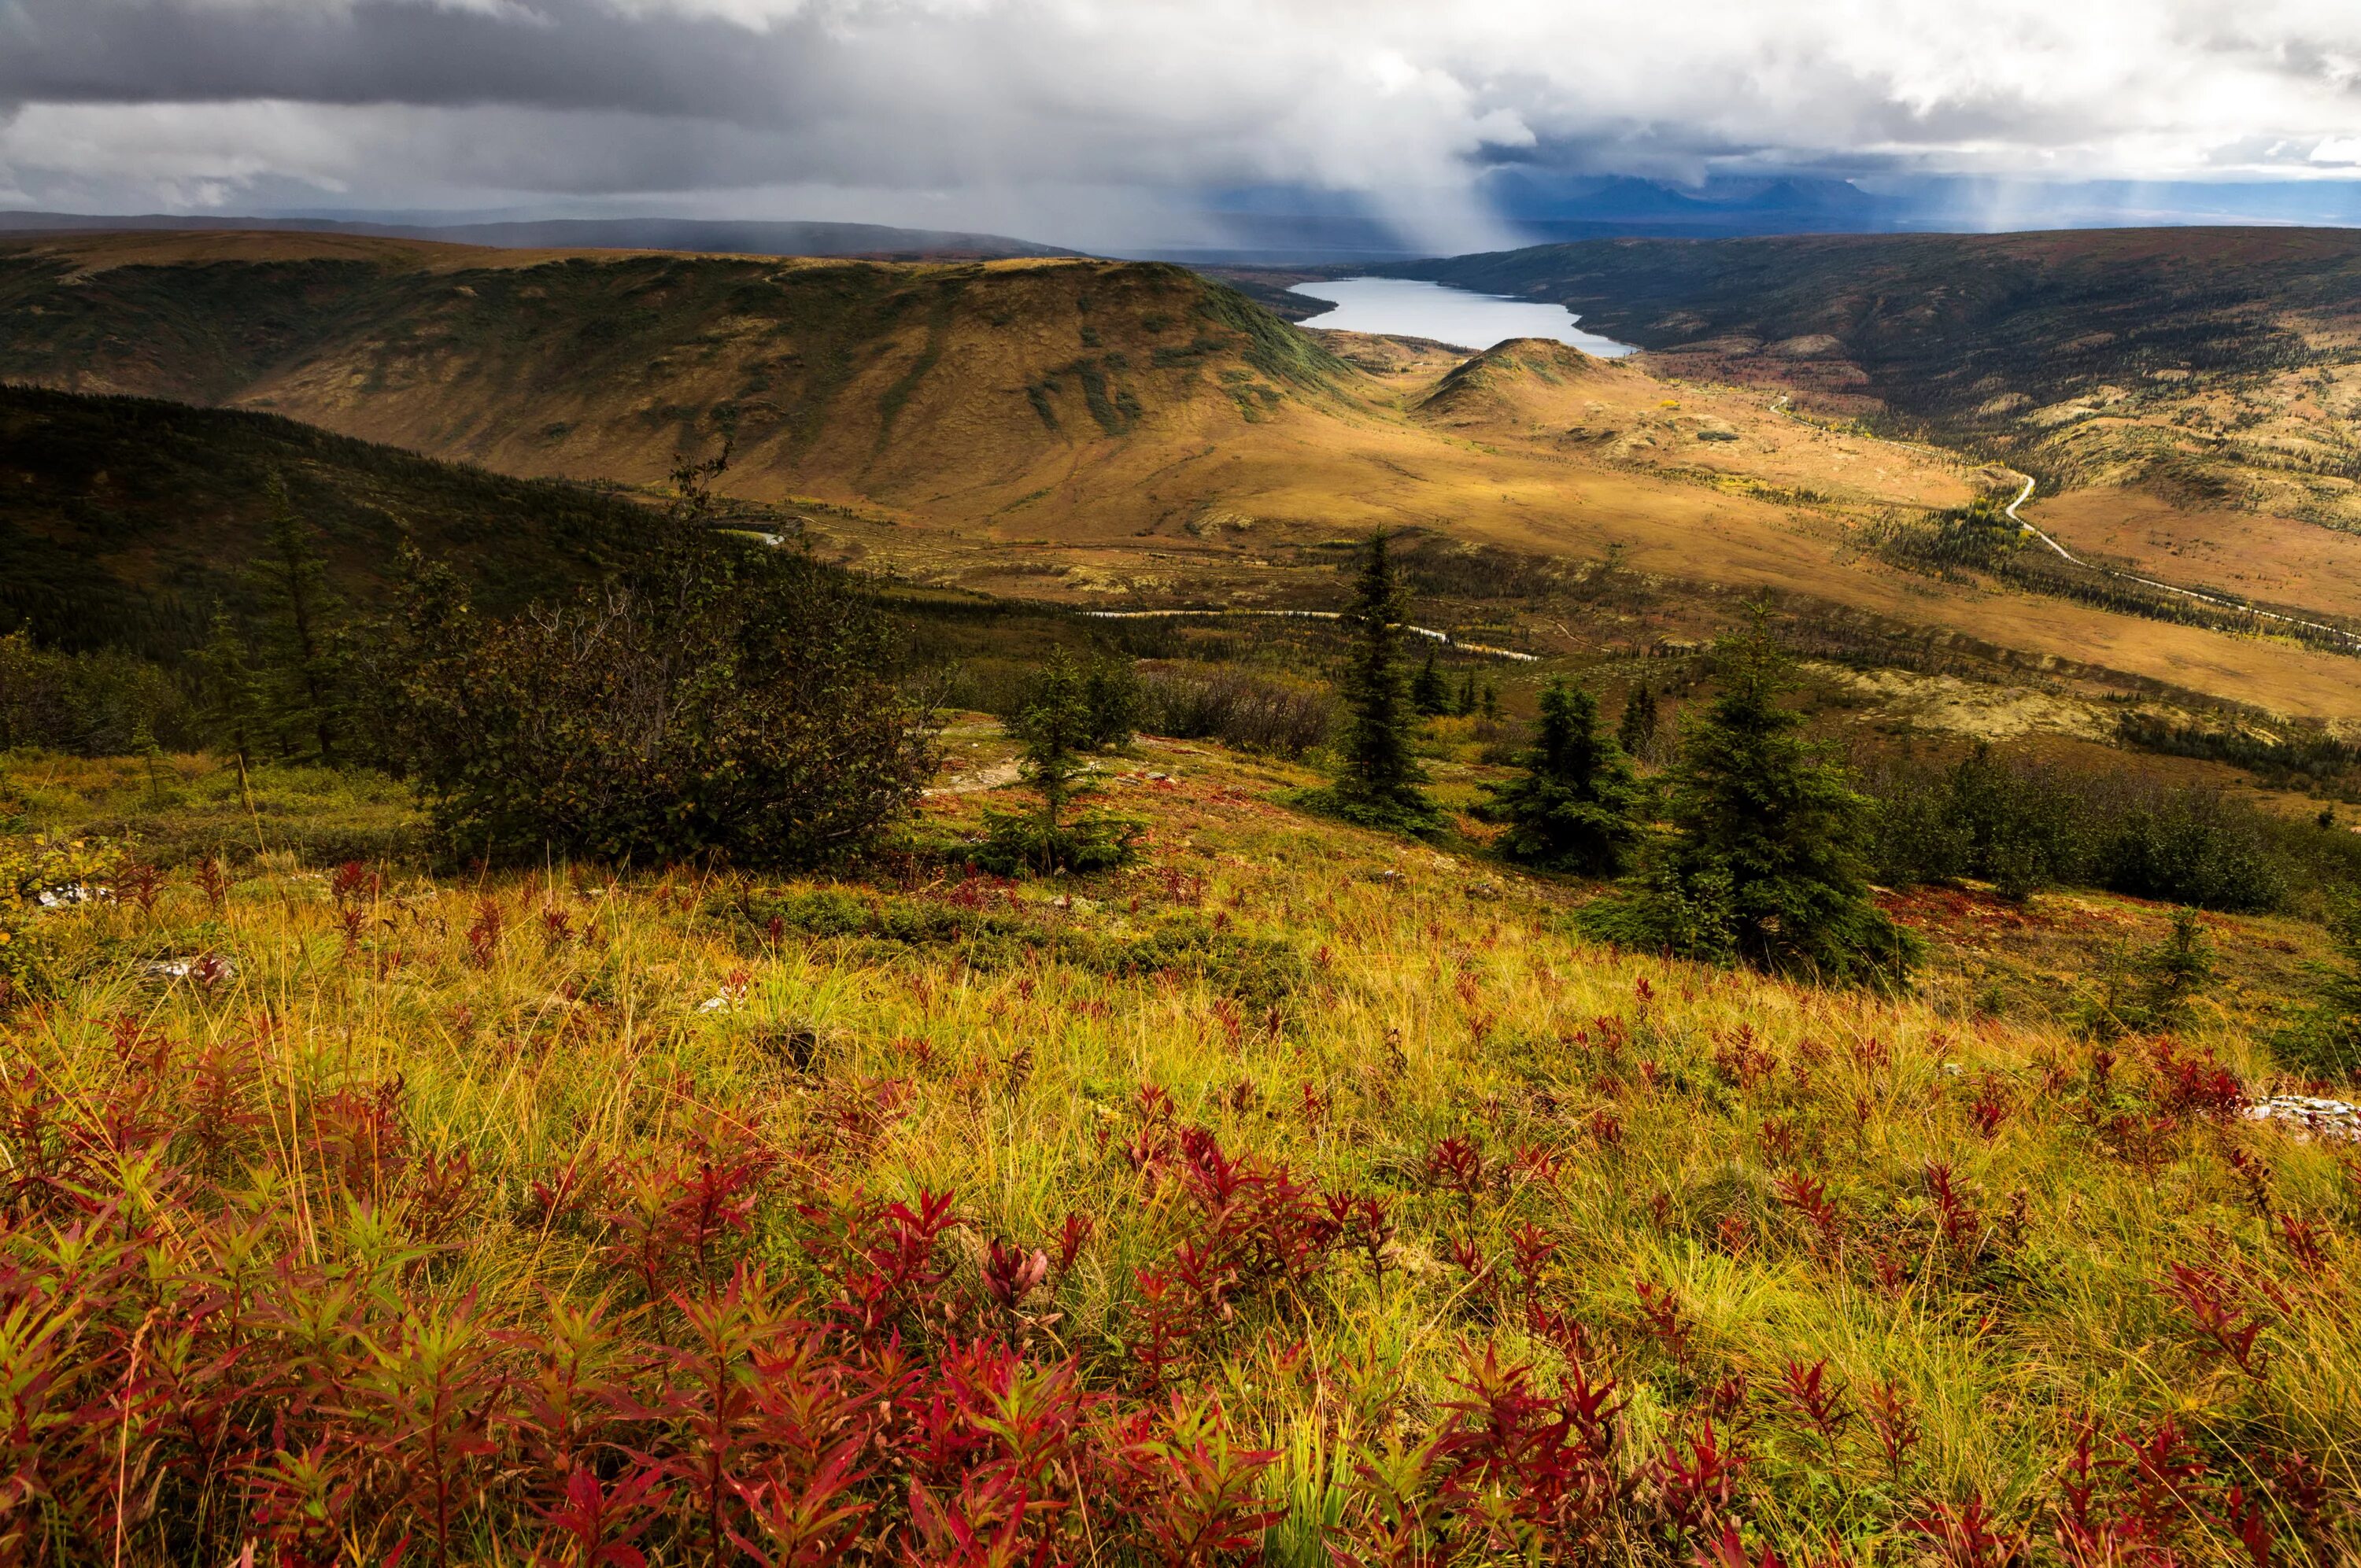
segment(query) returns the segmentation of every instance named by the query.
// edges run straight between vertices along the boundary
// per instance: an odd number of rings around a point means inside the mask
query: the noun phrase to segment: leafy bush
[[[54,841],[41,835],[0,835],[0,1013],[16,1001],[48,989],[50,956],[38,926],[46,909],[98,896],[123,864],[123,853],[114,845],[85,840]]]
[[[1977,877],[1992,881],[2006,897],[2021,900],[2040,887],[2073,878],[2082,854],[2074,821],[2074,798],[2048,769],[2010,767],[1995,759],[1988,747],[1981,744],[1948,771],[1892,767],[1874,776],[1871,791],[1877,804],[1872,864],[1879,881],[1894,885]]]
[[[462,853],[508,857],[557,854],[663,861],[717,852],[748,865],[811,865],[859,850],[913,802],[931,767],[930,748],[913,712],[890,681],[891,646],[884,621],[843,573],[797,554],[763,549],[708,532],[693,500],[626,573],[567,603],[484,624],[471,614],[455,577],[434,570],[414,573],[402,609],[379,641],[380,686],[390,697],[382,747],[416,784],[445,841]]]
[[[2279,821],[2214,788],[2167,785],[2132,776],[2083,773],[1999,759],[1982,747],[1950,768],[1890,763],[1868,775],[1877,809],[1872,864],[1880,880],[1894,885],[1985,877],[2014,898],[2050,884],[2093,885],[2126,894],[2221,911],[2267,911],[2287,905],[2294,885],[2308,881],[2338,882],[2361,876],[2361,850],[2334,841],[2343,838]]]
[[[1205,671],[1152,670],[1143,674],[1139,728],[1155,734],[1180,739],[1213,739],[1237,749],[1296,759],[1325,744],[1332,727],[1334,705],[1325,691],[1258,677],[1235,669],[1218,668]]]
[[[0,750],[42,749],[85,756],[137,754],[156,749],[186,750],[197,744],[200,729],[197,716],[185,692],[164,668],[118,649],[67,653],[38,647],[26,632],[0,634]]]
[[[2096,858],[2097,879],[2103,886],[2119,893],[2228,911],[2259,911],[2276,908],[2286,899],[2286,881],[2250,808],[2236,807],[2215,790],[2158,791],[2123,812],[2099,841]]]

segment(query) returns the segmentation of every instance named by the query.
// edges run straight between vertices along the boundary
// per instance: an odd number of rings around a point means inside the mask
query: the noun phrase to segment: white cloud
[[[0,99],[27,105],[0,134],[0,163],[21,187],[159,200],[172,190],[349,192],[358,202],[795,189],[898,193],[915,212],[941,192],[1068,192],[1081,210],[1103,195],[1281,183],[1342,191],[1474,222],[1461,197],[1479,165],[1510,152],[1558,168],[1679,177],[1779,170],[2132,180],[2323,173],[2361,163],[2361,9],[2348,0],[1828,0],[1781,7],[1752,0],[0,0]]]

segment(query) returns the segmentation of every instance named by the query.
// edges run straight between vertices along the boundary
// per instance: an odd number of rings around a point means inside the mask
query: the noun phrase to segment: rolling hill
[[[2327,554],[2348,571],[2361,561],[2330,542],[2286,538],[2294,523],[2361,531],[2361,231],[2187,228],[1999,236],[1832,236],[1698,242],[1633,240],[1565,245],[1386,268],[1391,273],[1565,303],[1597,329],[1645,346],[1661,372],[1777,386],[1831,411],[1891,415],[1949,443],[1993,452],[2042,479],[2045,491],[2085,491],[2072,505],[2034,514],[2059,533],[2169,576],[2176,558],[2223,557],[2225,586],[2260,596],[2301,584],[2290,566]],[[2272,565],[2246,576],[2238,562],[2259,551]]]
[[[1326,600],[1337,540],[1380,527],[1571,564],[1609,561],[1664,583],[1789,596],[1903,634],[2020,653],[2037,665],[2169,685],[2305,716],[2361,718],[2354,662],[2315,650],[1897,568],[1874,548],[1879,530],[2010,486],[2008,475],[1958,453],[1805,417],[1771,394],[1680,374],[1682,364],[1609,367],[1553,345],[1503,345],[1465,367],[1421,350],[1382,352],[1290,328],[1234,291],[1169,265],[1052,259],[911,265],[644,253],[495,250],[346,236],[153,233],[27,237],[0,246],[0,379],[260,411],[517,477],[655,485],[678,459],[732,444],[731,494],[798,510],[834,552],[926,581],[1068,600],[1292,605]],[[1683,590],[1613,636],[1656,636],[1694,621],[1708,597]],[[1581,638],[1557,617],[1525,614],[1517,630],[1542,641]]]
[[[0,634],[28,625],[45,642],[75,650],[117,645],[167,660],[202,641],[212,609],[242,600],[241,573],[261,548],[283,484],[287,503],[313,526],[335,587],[348,598],[366,598],[380,586],[403,541],[460,572],[488,608],[509,607],[568,582],[587,580],[632,550],[647,525],[642,505],[568,484],[519,480],[345,437],[282,418],[140,399],[83,396],[18,387],[0,387]]]

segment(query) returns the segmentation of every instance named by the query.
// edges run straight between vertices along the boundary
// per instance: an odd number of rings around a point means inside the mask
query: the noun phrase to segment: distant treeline
[[[2361,764],[2361,745],[2318,730],[2300,729],[2279,738],[2237,729],[2173,724],[2155,714],[2126,714],[2118,721],[2117,739],[2123,745],[2154,753],[2226,762],[2248,771],[2277,787],[2325,784],[2343,779]]]
[[[2217,788],[2165,783],[2127,773],[2084,772],[2002,757],[1982,747],[1949,766],[1890,758],[1860,768],[1861,785],[1879,803],[1873,872],[1888,886],[1980,878],[2015,898],[2057,884],[2092,886],[2130,895],[2226,911],[2261,911],[2311,906],[2323,886],[2361,886],[2361,836],[2273,815]]]
[[[182,661],[206,642],[218,612],[248,621],[264,611],[251,574],[282,513],[301,517],[327,588],[357,603],[379,601],[403,544],[458,574],[482,606],[497,612],[607,575],[631,557],[648,535],[649,507],[584,486],[514,479],[328,433],[274,416],[122,397],[93,397],[0,385],[0,448],[7,452],[8,484],[0,487],[0,633],[26,629],[45,646],[80,652],[113,647],[169,663]]]

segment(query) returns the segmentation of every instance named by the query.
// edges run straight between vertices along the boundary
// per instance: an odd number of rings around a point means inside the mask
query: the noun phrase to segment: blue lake
[[[1605,358],[1635,353],[1634,347],[1579,329],[1576,315],[1558,305],[1487,295],[1421,280],[1366,277],[1294,285],[1290,291],[1334,304],[1335,308],[1298,323],[1303,326],[1425,338],[1478,350],[1515,337],[1540,337],[1562,342]]]

